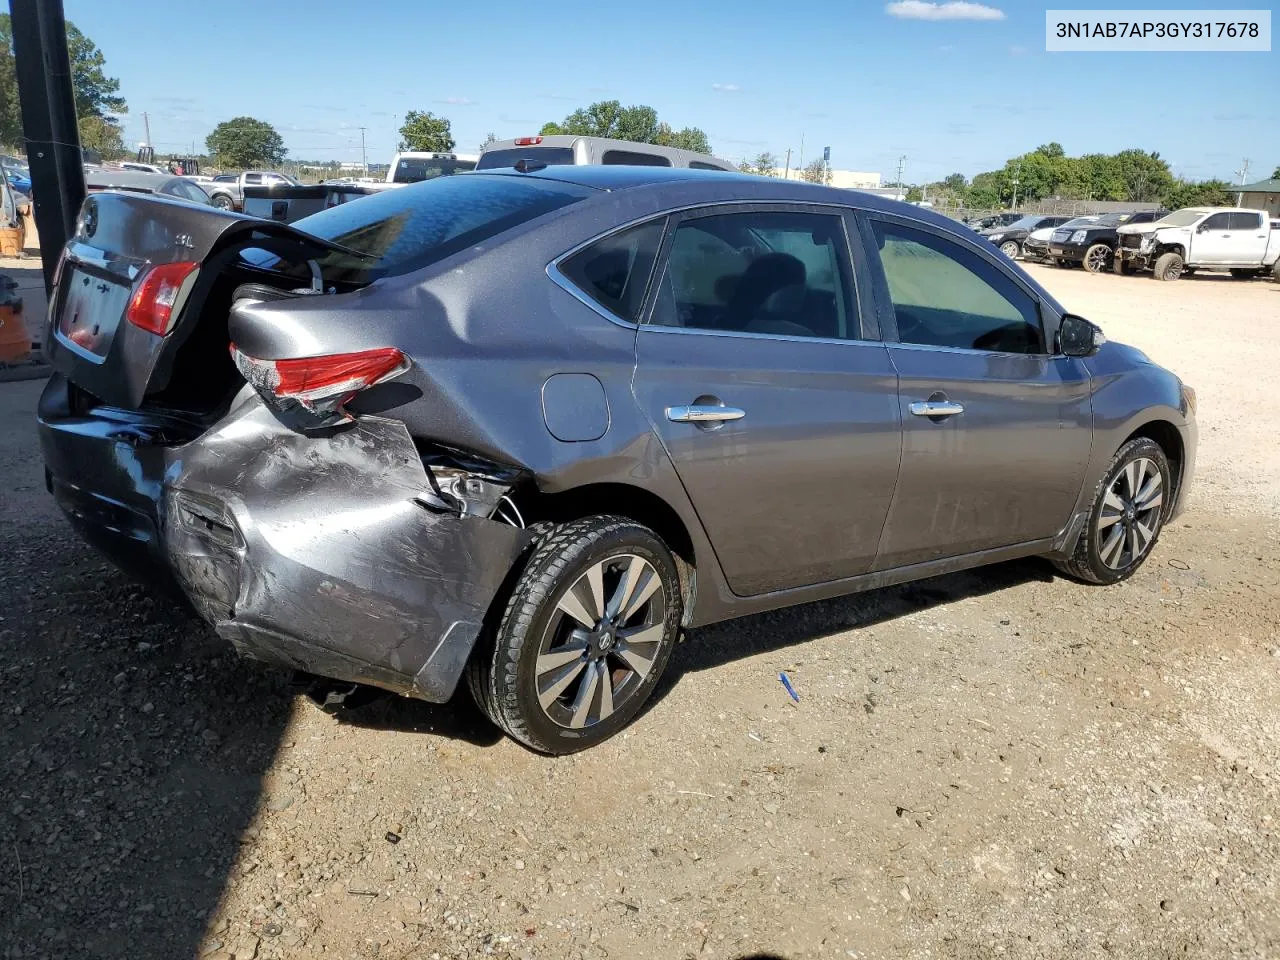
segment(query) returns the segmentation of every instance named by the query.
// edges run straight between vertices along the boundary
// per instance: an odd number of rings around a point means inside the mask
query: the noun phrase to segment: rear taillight
[[[135,284],[135,290],[126,311],[126,318],[131,324],[159,336],[165,336],[170,332],[174,320],[173,309],[182,286],[198,268],[198,262],[187,261],[161,264],[150,267]]]
[[[542,143],[544,137],[540,136],[526,137],[519,137],[514,140],[515,145],[520,146],[524,146],[537,145]]]
[[[410,363],[397,348],[379,348],[357,352],[314,357],[267,360],[250,357],[231,343],[231,355],[240,372],[262,397],[279,410],[299,406],[315,417],[314,426],[328,425],[350,419],[343,409],[344,405],[363,390],[396,377],[408,370]]]

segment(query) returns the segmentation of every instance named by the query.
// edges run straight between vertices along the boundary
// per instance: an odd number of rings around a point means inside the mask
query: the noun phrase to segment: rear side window
[[[724,168],[720,165],[694,160],[689,163],[689,168],[694,169],[724,171]]]
[[[1230,214],[1230,229],[1244,231],[1258,229],[1262,228],[1262,215],[1259,213],[1245,212],[1234,212]]]
[[[602,307],[619,318],[631,322],[637,321],[662,236],[664,222],[659,220],[634,227],[605,237],[564,261],[560,266],[561,273],[580,290]]]
[[[514,166],[521,158],[548,165],[573,165],[575,161],[573,149],[569,147],[516,147],[514,148],[488,151],[482,154],[476,166],[476,170],[509,168]]]
[[[669,159],[663,156],[635,151],[629,151],[612,149],[605,152],[602,157],[602,165],[624,165],[669,167],[672,165]]]
[[[594,191],[574,185],[504,176],[476,177],[447,176],[365,197],[356,202],[342,204],[297,221],[293,227],[375,258],[372,263],[335,253],[328,262],[332,266],[349,266],[361,281],[412,272],[531,220],[586,198]]]

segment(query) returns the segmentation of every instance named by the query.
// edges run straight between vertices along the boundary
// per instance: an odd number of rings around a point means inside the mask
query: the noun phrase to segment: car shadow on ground
[[[671,690],[685,673],[711,669],[744,658],[785,648],[842,631],[858,629],[927,609],[1006,589],[1031,581],[1049,582],[1055,578],[1053,568],[1041,558],[1028,558],[969,570],[910,583],[787,608],[691,630],[675,652],[651,702],[656,703]]]

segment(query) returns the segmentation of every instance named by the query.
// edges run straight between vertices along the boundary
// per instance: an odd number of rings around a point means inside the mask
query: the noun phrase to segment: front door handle
[[[914,401],[910,403],[909,410],[912,415],[927,417],[948,417],[963,413],[964,408],[962,404],[951,401],[940,401],[931,400],[927,401]]]
[[[715,404],[688,404],[667,407],[665,412],[667,419],[674,422],[713,423],[738,420],[745,416],[745,411],[739,408]]]

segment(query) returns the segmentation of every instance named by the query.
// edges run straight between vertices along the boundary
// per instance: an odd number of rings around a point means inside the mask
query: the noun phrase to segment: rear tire
[[[1117,256],[1113,256],[1112,263],[1112,272],[1118,275],[1132,275],[1134,272],[1133,266]]]
[[[1279,260],[1271,267],[1271,273],[1273,280],[1280,282],[1280,260]]]
[[[1175,281],[1182,275],[1184,268],[1184,259],[1180,255],[1170,252],[1161,255],[1156,259],[1153,270],[1156,279],[1164,281]]]
[[[468,666],[468,684],[479,707],[508,735],[536,751],[558,756],[597,745],[623,729],[644,706],[668,663],[683,617],[683,598],[675,562],[665,544],[650,529],[620,516],[594,516],[567,523],[550,531],[539,541],[514,587],[491,644],[477,649]]]
[[[1015,241],[1005,241],[999,248],[1004,255],[1011,259],[1016,259],[1019,255],[1021,251],[1020,245]]]
[[[1104,273],[1112,267],[1113,251],[1106,243],[1095,243],[1086,250],[1083,266],[1086,271],[1095,274]]]
[[[225,194],[217,194],[211,198],[211,204],[218,209],[227,210],[231,210],[235,207],[231,198]]]
[[[1126,579],[1138,569],[1154,549],[1169,511],[1173,492],[1171,470],[1163,449],[1150,438],[1140,437],[1128,442],[1117,451],[1096,489],[1086,524],[1069,558],[1052,560],[1058,570],[1080,581],[1093,584],[1112,584]]]

